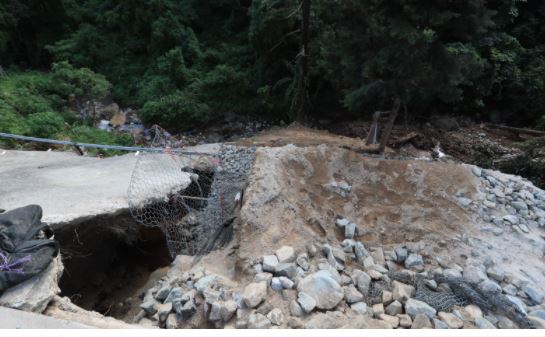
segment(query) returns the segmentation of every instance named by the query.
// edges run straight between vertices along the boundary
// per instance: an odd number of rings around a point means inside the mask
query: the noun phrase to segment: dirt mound
[[[466,165],[409,160],[392,160],[364,157],[352,151],[323,145],[316,147],[303,148],[292,146],[259,149],[245,196],[245,201],[241,212],[243,225],[238,234],[240,246],[239,257],[250,262],[259,252],[272,251],[285,244],[300,248],[310,241],[338,243],[344,239],[344,233],[335,228],[335,219],[343,217],[356,223],[358,238],[366,244],[379,245],[425,241],[435,246],[460,234],[474,231],[471,221],[471,215],[458,204],[457,196],[473,197],[477,193],[475,178]]]

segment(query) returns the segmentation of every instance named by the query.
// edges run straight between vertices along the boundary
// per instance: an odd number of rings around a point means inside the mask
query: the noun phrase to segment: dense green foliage
[[[138,107],[145,123],[158,123],[172,130],[186,129],[209,122],[227,113],[252,114],[280,119],[293,118],[289,114],[297,83],[297,56],[300,52],[300,0],[78,0],[5,0],[0,5],[0,65],[6,69],[13,65],[45,69],[52,60],[59,62],[68,61],[78,69],[83,66],[103,75],[113,84],[111,88],[114,98],[122,104]],[[416,118],[433,113],[465,114],[473,118],[545,127],[545,4],[539,0],[468,0],[464,1],[414,0],[385,1],[379,0],[312,0],[311,5],[311,39],[309,51],[309,94],[312,114],[316,117],[367,117],[377,109],[389,109],[394,97],[399,97],[410,115]],[[90,97],[105,90],[107,85],[102,81],[92,90],[76,91],[81,86],[88,86],[93,74],[87,70],[64,72],[57,68],[55,79],[73,86],[53,92],[39,89],[49,84],[36,73],[23,73],[37,80],[36,88],[16,89],[41,94],[24,101],[24,113],[5,112],[0,120],[15,127],[13,121],[24,115],[38,112],[35,108],[49,101],[51,110],[40,109],[41,115],[32,118],[38,122],[46,117],[43,113],[62,111],[62,102],[67,92]],[[53,120],[34,131],[46,134],[57,128],[57,121]],[[59,63],[56,67],[68,67],[67,63]]]
[[[84,121],[77,118],[74,111],[69,111],[67,107],[67,99],[73,94],[82,97],[93,97],[98,98],[104,96],[111,86],[104,76],[97,74],[86,68],[75,68],[65,62],[53,63],[51,72],[22,71],[9,72],[0,77],[0,131],[5,132],[47,138],[64,138],[82,142],[114,144],[131,144],[130,137],[117,135],[105,132],[86,125]]]

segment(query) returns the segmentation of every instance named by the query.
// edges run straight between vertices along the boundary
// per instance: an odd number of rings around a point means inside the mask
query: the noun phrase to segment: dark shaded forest
[[[109,95],[121,105],[138,109],[140,118],[148,125],[157,123],[172,131],[185,130],[208,123],[226,114],[232,114],[287,121],[301,119],[301,110],[307,120],[325,118],[337,120],[369,119],[374,111],[390,109],[394,99],[399,98],[403,111],[415,122],[435,114],[466,116],[476,121],[489,121],[544,129],[545,122],[545,2],[538,0],[459,1],[427,0],[422,1],[334,0],[129,0],[3,0],[0,5],[0,131],[48,137],[58,133],[64,122],[79,124],[66,110],[69,97],[92,98]],[[308,48],[302,48],[306,22],[308,29]],[[305,2],[309,12],[305,19]]]

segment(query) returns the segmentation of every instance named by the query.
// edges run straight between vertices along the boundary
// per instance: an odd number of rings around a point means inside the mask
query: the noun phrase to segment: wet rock
[[[259,305],[264,299],[267,295],[267,282],[260,282],[258,283],[252,283],[246,286],[243,293],[243,300],[247,307],[253,308]]]
[[[442,312],[438,312],[438,316],[441,320],[447,324],[450,329],[460,329],[463,327],[464,323],[460,318],[451,313]]]
[[[426,315],[422,314],[418,314],[413,318],[413,322],[411,328],[412,329],[429,329],[433,328],[429,318]]]
[[[350,304],[363,301],[364,300],[364,296],[353,286],[355,285],[349,285],[351,286],[347,286],[343,287],[344,295],[344,297],[347,303]]]
[[[247,326],[250,329],[267,329],[271,327],[271,323],[267,317],[259,313],[255,313],[249,315]]]
[[[368,313],[367,312],[368,308],[366,303],[364,302],[358,302],[351,305],[351,309],[355,312],[360,315],[364,315]]]
[[[297,303],[300,305],[304,312],[309,313],[316,307],[317,303],[315,299],[310,295],[304,292],[299,291],[297,299]]]
[[[410,298],[414,296],[415,292],[415,288],[413,286],[402,283],[398,281],[393,281],[392,284],[392,292],[393,298],[394,300],[402,303],[406,303]]]
[[[418,314],[422,314],[426,316],[430,319],[431,319],[435,316],[436,312],[436,310],[424,302],[410,298],[405,304],[405,312],[411,316],[411,318],[415,319]]]
[[[403,312],[403,308],[401,303],[400,302],[396,300],[388,305],[385,310],[385,313],[392,316],[395,316],[402,313]]]
[[[524,303],[517,297],[510,295],[506,295],[506,298],[521,311],[521,312],[526,313],[526,311]]]
[[[321,270],[306,277],[299,281],[298,288],[298,292],[303,292],[311,296],[316,302],[316,307],[320,309],[332,309],[343,299],[344,293],[340,285],[333,278],[328,271]]]
[[[278,259],[276,255],[268,255],[263,257],[262,267],[264,272],[270,272],[274,273],[279,263]]]
[[[284,316],[281,310],[277,308],[275,308],[269,312],[266,317],[267,317],[270,322],[274,325],[280,326],[281,325],[284,323]]]
[[[292,247],[288,246],[283,246],[277,250],[276,253],[277,258],[279,263],[287,263],[294,262],[296,258],[295,251]]]

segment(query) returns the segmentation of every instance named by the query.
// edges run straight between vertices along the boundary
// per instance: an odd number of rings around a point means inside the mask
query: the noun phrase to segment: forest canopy
[[[138,108],[141,119],[148,124],[159,123],[175,131],[206,123],[226,114],[250,115],[287,120],[294,119],[291,107],[297,88],[302,13],[300,0],[79,0],[5,0],[0,3],[0,65],[5,73],[0,82],[26,81],[28,90],[38,90],[30,81],[48,82],[38,72],[62,78],[62,64],[66,75],[86,76],[93,81],[86,83],[100,92],[108,90],[121,105]],[[376,110],[388,110],[394,98],[399,98],[409,115],[416,119],[435,113],[464,115],[479,120],[490,120],[543,128],[545,121],[545,2],[538,0],[459,1],[421,0],[380,1],[376,0],[311,0],[310,5],[310,29],[308,51],[308,86],[309,114],[315,118],[368,118]],[[48,116],[35,115],[62,111],[59,102],[67,99],[65,87],[48,91],[45,107],[29,113],[39,119]],[[10,111],[9,119],[19,118],[22,111],[8,107],[5,91],[0,93],[0,110]],[[51,126],[39,132],[51,133]],[[91,94],[87,87],[81,94]],[[55,118],[46,118],[56,125]],[[65,86],[71,81],[64,77]],[[73,85],[74,90],[83,86]]]

